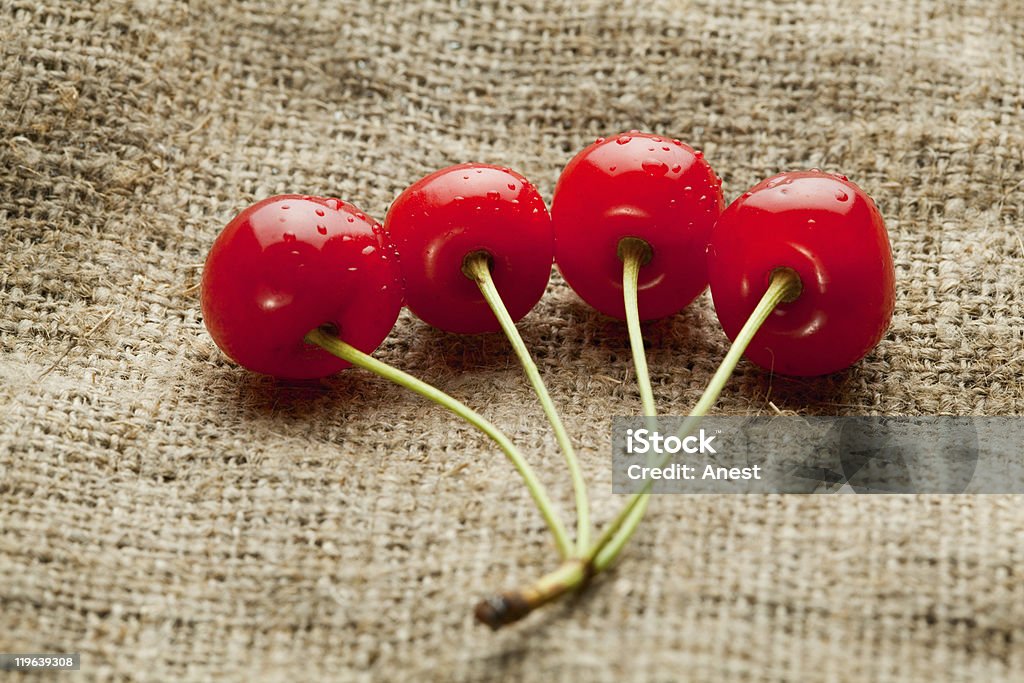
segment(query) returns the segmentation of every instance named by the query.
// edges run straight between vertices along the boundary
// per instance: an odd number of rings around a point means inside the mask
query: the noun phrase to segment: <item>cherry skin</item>
[[[733,340],[767,288],[773,270],[788,267],[798,274],[803,289],[794,302],[779,304],[754,337],[745,355],[758,365],[782,374],[802,376],[824,375],[847,368],[867,354],[881,340],[891,320],[895,299],[895,275],[888,235],[881,215],[870,196],[846,178],[815,171],[783,173],[761,182],[730,205],[713,229],[707,254],[711,290],[716,312],[726,334]]]
[[[235,362],[253,371],[288,379],[310,379],[334,374],[351,364],[303,341],[306,333],[325,324],[333,325],[342,340],[366,353],[372,352],[392,330],[402,305],[401,282],[393,248],[380,225],[351,205],[336,199],[291,195],[267,198],[243,210],[225,226],[211,248],[203,271],[201,305],[205,323],[216,344]]]
[[[508,169],[479,164],[463,164],[442,169],[414,183],[395,200],[386,216],[385,228],[398,249],[408,308],[429,325],[454,333],[469,334],[499,331],[500,325],[475,283],[462,270],[467,255],[484,251],[490,256],[492,278],[513,320],[519,320],[534,307],[544,293],[550,277],[553,254],[553,238],[549,215],[540,194],[526,178]]]
[[[701,153],[680,142],[645,133],[631,132],[595,142],[572,159],[562,172],[555,189],[552,207],[552,221],[555,233],[555,260],[565,280],[581,298],[604,314],[624,320],[623,265],[618,253],[619,242],[626,237],[640,238],[652,248],[651,259],[639,271],[638,307],[641,319],[655,319],[675,314],[689,304],[707,285],[705,251],[710,230],[724,207],[720,181]]]

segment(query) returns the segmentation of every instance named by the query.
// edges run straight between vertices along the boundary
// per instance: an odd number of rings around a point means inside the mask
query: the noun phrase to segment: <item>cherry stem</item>
[[[640,268],[653,258],[653,250],[645,240],[628,236],[619,242],[618,254],[623,263],[623,289],[627,326],[638,386],[640,392],[643,414],[649,418],[647,422],[650,429],[657,429],[657,413],[650,380],[640,324],[638,301],[638,285]],[[616,520],[604,531],[587,557],[596,572],[600,562],[602,570],[618,554],[642,519],[650,502],[650,494],[645,492],[639,496],[627,516],[620,521]],[[609,545],[615,549],[610,560],[600,554]],[[619,528],[627,530],[618,535]]]
[[[579,559],[570,558],[554,571],[545,575],[527,587],[502,593],[480,601],[475,607],[474,614],[477,620],[495,630],[520,620],[538,608],[573,590],[583,586],[592,574],[589,563]]]
[[[507,436],[488,420],[455,398],[440,390],[351,346],[323,327],[309,331],[304,340],[356,366],[363,368],[412,391],[447,409],[481,431],[499,446],[522,477],[535,503],[551,532],[561,556],[567,559],[573,552],[573,546],[563,522],[556,511],[545,489],[522,454]]]
[[[750,343],[763,324],[780,303],[795,301],[802,291],[801,281],[795,271],[788,268],[778,268],[772,272],[768,288],[735,339],[702,395],[679,430],[679,437],[687,436],[697,429],[703,418],[714,405]],[[643,490],[633,496],[616,518],[608,525],[592,549],[592,555],[595,572],[604,569],[615,560],[641,520],[652,483],[648,481]]]
[[[650,480],[641,492],[634,495],[582,558],[571,558],[527,588],[500,594],[483,601],[476,608],[476,618],[492,628],[496,629],[521,619],[537,608],[564,594],[580,590],[592,576],[604,570],[614,562],[640,523],[649,500]],[[759,329],[779,304],[793,301],[800,295],[802,288],[798,275],[789,268],[779,268],[772,272],[768,289],[733,342],[727,354],[696,405],[679,430],[679,436],[684,437],[696,430],[703,418],[715,403],[746,349]]]
[[[570,438],[550,396],[538,369],[529,352],[494,283],[491,272],[491,255],[482,251],[468,254],[463,262],[463,271],[466,276],[475,281],[480,291],[498,320],[501,327],[519,359],[529,381],[553,430],[564,456],[572,481],[574,491],[577,521],[576,555],[582,555],[589,545],[591,528],[588,497],[585,480]]]
[[[623,290],[628,334],[642,407],[643,415],[654,418],[656,414],[656,408],[648,370],[638,307],[638,286],[640,268],[651,260],[653,253],[649,244],[644,240],[633,237],[627,237],[619,242],[618,253],[623,263]]]

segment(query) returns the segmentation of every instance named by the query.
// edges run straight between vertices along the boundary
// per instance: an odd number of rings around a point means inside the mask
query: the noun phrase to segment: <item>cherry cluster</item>
[[[644,514],[649,494],[636,495],[592,542],[586,487],[571,441],[515,324],[542,299],[554,263],[573,290],[596,310],[627,322],[644,416],[656,418],[639,322],[674,315],[710,285],[715,311],[733,345],[681,431],[690,433],[713,405],[741,356],[776,373],[807,376],[833,373],[856,363],[879,342],[889,324],[895,301],[894,269],[886,228],[874,201],[849,179],[817,170],[781,173],[757,184],[725,208],[721,181],[701,153],[678,140],[633,131],[593,142],[568,163],[556,184],[550,214],[536,186],[512,169],[466,163],[437,171],[410,186],[392,203],[383,226],[347,201],[302,195],[271,196],[243,210],[225,227],[211,248],[202,277],[202,312],[211,337],[230,358],[252,371],[289,379],[320,378],[357,364],[445,406],[492,438],[520,473],[553,535],[562,560],[560,567],[526,588],[495,595],[477,605],[476,617],[493,628],[516,621],[546,602],[580,587],[614,560]],[[538,397],[563,452],[576,495],[577,530],[574,542],[522,453],[497,427],[451,396],[370,356],[392,329],[403,305],[430,325],[458,334],[504,331]]]

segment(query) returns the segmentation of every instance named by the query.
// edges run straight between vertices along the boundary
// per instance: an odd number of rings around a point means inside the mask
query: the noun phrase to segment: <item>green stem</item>
[[[637,527],[642,518],[650,497],[648,482],[643,491],[634,495],[582,558],[572,558],[525,589],[506,592],[486,599],[477,606],[476,613],[477,619],[495,629],[522,619],[535,609],[567,593],[580,590],[592,576],[604,570],[613,563]],[[801,290],[800,278],[792,270],[781,268],[773,272],[768,289],[736,338],[715,374],[691,414],[684,422],[679,433],[681,437],[689,435],[700,423],[703,417],[715,403],[743,354],[758,330],[774,309],[781,303],[796,300]]]
[[[798,275],[789,268],[780,268],[773,271],[768,288],[733,342],[725,357],[696,405],[679,430],[679,436],[684,437],[696,430],[703,418],[717,401],[726,383],[731,376],[743,354],[762,325],[780,303],[793,301],[799,296],[802,286]],[[609,524],[593,547],[588,557],[593,559],[595,571],[600,571],[612,563],[636,528],[642,516],[642,510],[646,508],[648,492],[652,484],[649,480],[643,490],[633,496],[617,517]]]
[[[386,364],[355,348],[323,329],[314,329],[306,335],[305,340],[354,365],[370,371],[418,394],[447,409],[484,433],[500,447],[522,477],[542,516],[549,527],[562,558],[568,558],[574,550],[564,524],[555,509],[543,485],[537,478],[521,453],[506,435],[490,422],[461,402],[440,390],[404,372]]]
[[[642,407],[643,415],[654,418],[657,413],[649,375],[640,322],[638,306],[638,285],[640,268],[652,259],[652,250],[648,243],[638,238],[626,237],[620,243],[618,249],[619,256],[623,262],[623,291],[628,333]]]
[[[490,255],[485,252],[473,252],[464,259],[463,271],[470,279],[474,280],[498,321],[520,361],[527,377],[549,421],[562,451],[571,476],[574,491],[577,519],[576,553],[581,554],[589,547],[591,527],[589,516],[589,504],[585,481],[570,438],[549,394],[538,369],[530,354],[495,285],[490,270]]]
[[[650,493],[646,492],[637,496],[634,503],[629,507],[626,514],[617,525],[614,520],[609,528],[617,527],[617,532],[610,535],[606,541],[604,534],[587,557],[591,560],[594,573],[601,572],[614,562],[639,525],[644,516],[650,501]],[[599,545],[603,540],[605,545]]]
[[[623,289],[627,326],[644,415],[651,418],[648,422],[651,429],[656,428],[656,407],[650,382],[638,311],[638,284],[640,268],[652,259],[653,254],[649,243],[629,236],[621,241],[618,248],[619,255],[623,262]],[[588,555],[588,560],[592,562],[594,571],[600,571],[613,561],[627,542],[642,519],[650,502],[650,493],[642,493],[629,512],[617,525],[613,522],[610,533],[607,528]],[[621,527],[624,531],[620,534],[615,527]]]

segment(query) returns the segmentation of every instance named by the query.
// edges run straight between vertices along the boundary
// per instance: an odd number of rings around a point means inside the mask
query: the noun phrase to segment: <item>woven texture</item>
[[[246,373],[225,360],[203,329],[196,290],[203,259],[220,227],[249,201],[285,191],[342,196],[379,218],[401,189],[433,169],[470,159],[515,167],[549,194],[567,158],[596,136],[638,127],[701,147],[725,181],[727,200],[776,171],[817,166],[848,175],[876,198],[890,227],[898,280],[898,306],[889,336],[865,361],[844,374],[810,381],[773,378],[744,362],[716,408],[722,413],[797,413],[1020,414],[1024,406],[1024,7],[1019,0],[649,1],[446,0],[315,3],[0,1],[0,652],[81,651],[84,681],[501,680],[588,681],[1020,681],[1024,672],[1024,511],[1015,497],[660,496],[618,566],[585,593],[496,635],[472,622],[471,606],[482,594],[530,580],[557,564],[545,527],[512,469],[486,440],[439,409],[362,371],[349,371],[321,383],[287,385]],[[610,494],[609,415],[639,411],[624,326],[590,311],[554,276],[546,298],[520,325],[582,454],[600,523],[622,502]],[[572,493],[553,440],[503,338],[442,335],[405,314],[378,354],[477,407],[520,442],[568,515]],[[687,413],[727,347],[706,293],[679,316],[645,326],[655,389],[663,413]]]

